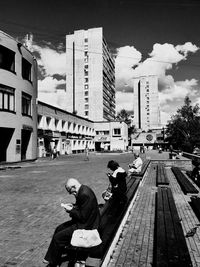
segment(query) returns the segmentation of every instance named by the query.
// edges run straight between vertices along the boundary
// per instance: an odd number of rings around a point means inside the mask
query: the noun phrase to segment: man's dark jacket
[[[89,187],[85,185],[81,185],[81,186],[76,197],[76,203],[74,207],[70,212],[69,214],[72,219],[76,224],[78,229],[97,229],[99,228],[100,220],[100,216],[97,199],[94,193]]]

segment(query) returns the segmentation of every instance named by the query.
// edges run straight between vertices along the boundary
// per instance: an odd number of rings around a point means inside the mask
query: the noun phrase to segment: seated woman
[[[139,153],[134,153],[135,160],[134,160],[132,164],[129,164],[129,171],[127,172],[131,173],[135,173],[134,172],[138,173],[141,172],[143,162],[139,155]]]
[[[119,201],[121,204],[125,202],[126,200],[126,189],[127,191],[126,178],[127,174],[125,170],[119,166],[119,165],[116,161],[112,160],[110,160],[107,165],[107,168],[111,170],[113,172],[107,174],[111,185],[111,189],[112,197],[113,198]]]

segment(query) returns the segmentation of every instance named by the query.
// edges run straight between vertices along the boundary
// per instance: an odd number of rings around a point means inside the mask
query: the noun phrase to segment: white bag
[[[102,241],[97,230],[97,229],[92,230],[78,229],[74,231],[71,240],[71,244],[72,246],[81,247],[89,248],[92,247],[97,246],[102,243]]]

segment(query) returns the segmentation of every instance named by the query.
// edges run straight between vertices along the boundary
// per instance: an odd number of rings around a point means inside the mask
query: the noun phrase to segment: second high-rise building
[[[142,76],[134,79],[134,92],[133,96],[134,112],[134,123],[137,129],[146,130],[159,128],[160,126],[160,110],[158,92],[158,77],[154,75],[150,75],[148,76]]]
[[[103,36],[103,28],[94,28],[92,29],[75,31],[74,33],[66,36],[66,64],[67,68],[66,75],[66,89],[67,97],[66,110],[75,113],[80,116],[87,118],[94,121],[109,121],[115,119],[115,72],[114,61],[109,51],[109,49]]]

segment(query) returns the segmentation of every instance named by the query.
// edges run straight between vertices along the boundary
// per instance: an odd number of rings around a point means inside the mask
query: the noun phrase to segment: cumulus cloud
[[[67,94],[63,91],[60,90],[56,92],[43,92],[39,91],[38,94],[38,99],[41,101],[53,106],[55,106],[62,109],[66,110]]]
[[[117,49],[117,56],[115,62],[115,64],[116,86],[118,91],[124,91],[128,92],[129,90],[132,91],[132,82],[131,80],[133,76],[133,68],[138,66],[138,64],[140,61],[142,57],[141,53],[132,46],[126,46]]]
[[[39,68],[38,93],[38,100],[60,108],[66,108],[64,104],[66,100],[66,95],[64,90],[57,90],[60,88],[65,88],[66,80],[65,82],[66,64],[66,54],[62,50],[63,47],[60,45],[56,48],[52,47],[51,43],[45,44],[45,46],[41,46],[37,44],[33,44],[31,48],[32,48],[34,54],[37,59],[38,64]]]
[[[129,110],[133,110],[133,93],[126,93],[128,92],[124,93],[119,91],[117,92],[116,93],[116,112],[118,112],[123,109]]]
[[[151,75],[157,75],[159,80],[159,96],[161,105],[162,113],[161,119],[166,121],[165,117],[170,117],[170,113],[176,110],[172,109],[164,110],[166,106],[170,103],[175,106],[174,101],[178,101],[182,100],[186,95],[195,96],[197,93],[197,88],[198,82],[196,79],[192,79],[183,81],[175,81],[172,75],[168,75],[167,72],[172,69],[174,65],[178,66],[179,62],[186,61],[190,53],[196,53],[199,49],[198,47],[190,42],[186,42],[185,44],[175,46],[169,43],[161,44],[157,43],[153,45],[153,48],[146,59],[143,62],[141,53],[134,48],[135,47],[126,46],[117,50],[118,52],[116,60],[116,89],[121,92],[120,96],[122,99],[127,97],[126,92],[133,92],[132,79],[140,76]],[[126,55],[128,57],[123,57],[122,55]],[[128,109],[125,105],[123,108]],[[130,103],[128,106],[131,107]]]
[[[168,101],[180,100],[184,98],[185,98],[186,95],[192,96],[196,96],[195,95],[197,92],[196,85],[197,87],[198,82],[196,79],[192,79],[190,80],[180,81],[174,82],[173,83],[171,79],[171,83],[167,84],[166,85],[165,89],[164,89],[160,92],[159,93],[159,97],[160,103],[161,105],[166,103]]]
[[[43,68],[45,76],[57,74],[62,75],[64,76],[66,72],[66,54],[62,52],[59,52],[51,48],[46,46],[44,47],[42,47],[38,45],[33,45],[32,47],[34,52],[35,51],[40,54],[40,58],[37,58],[38,64],[40,66]]]
[[[190,52],[194,53],[198,51],[199,48],[195,45],[194,46],[191,42],[187,42],[183,45],[178,45],[176,46],[176,50],[183,53],[185,57],[187,56],[189,52]]]
[[[44,80],[39,80],[38,83],[38,91],[40,92],[47,93],[51,93],[56,92],[56,88],[60,85],[66,82],[65,81],[64,79],[60,80],[58,80],[50,76],[48,76],[43,79]]]

